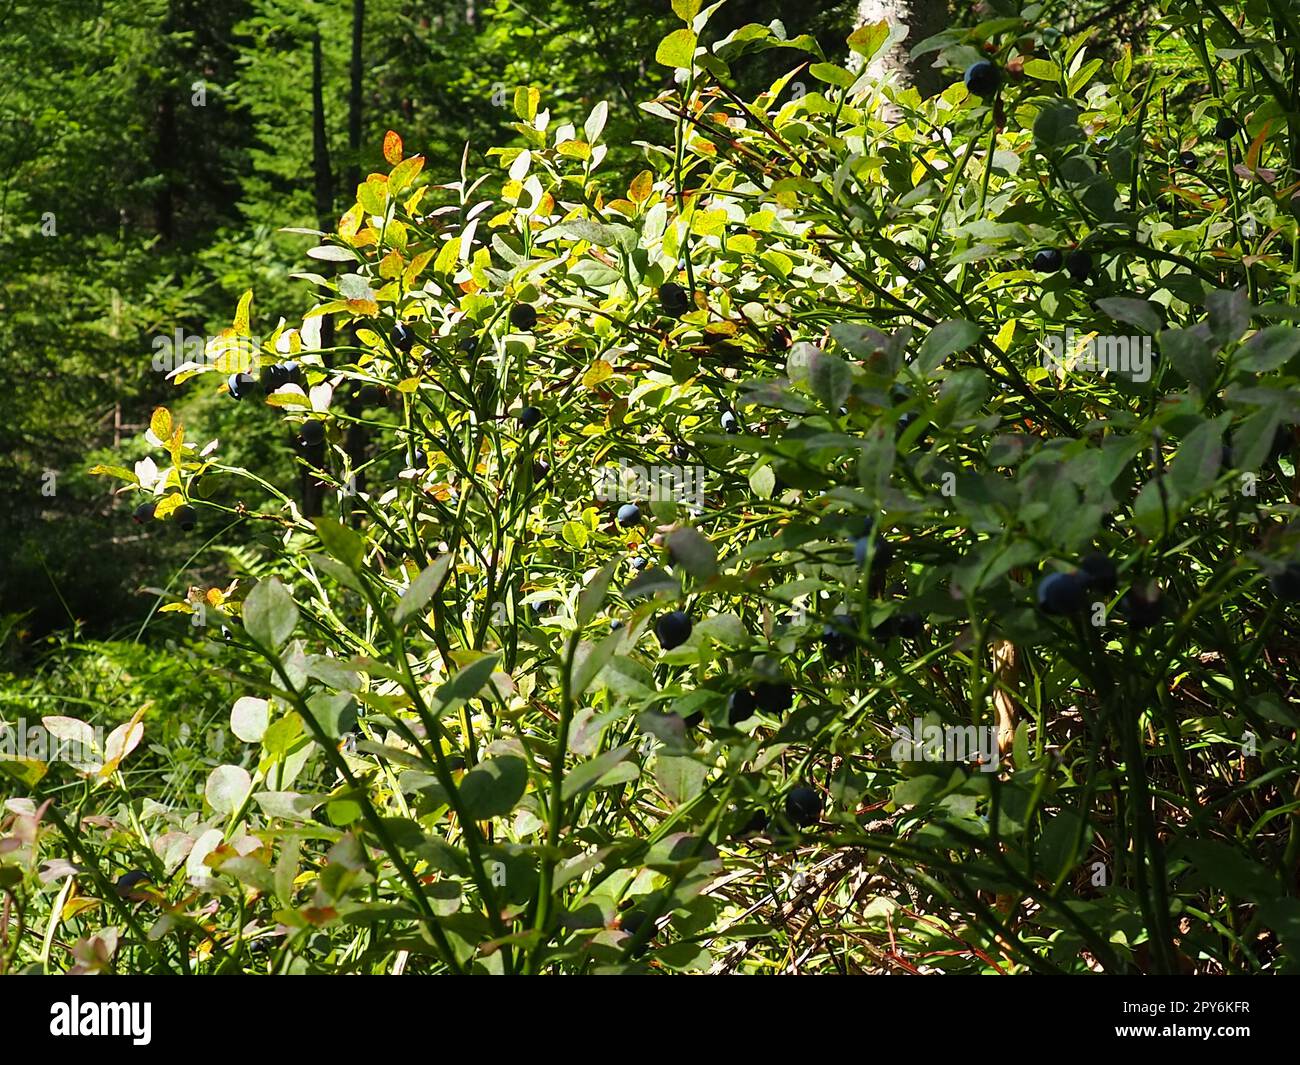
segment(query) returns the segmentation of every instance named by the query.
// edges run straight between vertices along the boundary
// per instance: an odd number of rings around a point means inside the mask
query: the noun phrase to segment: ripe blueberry
[[[532,330],[536,326],[538,319],[537,311],[532,305],[521,303],[513,306],[509,314],[509,322],[515,329],[526,332]]]
[[[823,627],[822,642],[825,657],[832,661],[840,662],[847,658],[855,646],[856,642],[852,634],[855,625],[852,616],[845,614],[840,614],[835,616]]]
[[[981,60],[969,66],[965,72],[964,81],[969,92],[980,97],[988,97],[994,95],[1001,83],[1001,72],[995,64],[986,60]]]
[[[263,368],[260,375],[260,382],[262,386],[268,393],[276,390],[289,382],[290,378],[290,373],[286,365],[278,364],[273,364]]]
[[[115,891],[121,897],[127,897],[140,883],[151,884],[151,877],[142,869],[133,869],[119,877],[115,883]]]
[[[325,427],[323,422],[315,419],[303,422],[300,431],[300,439],[305,446],[312,447],[321,444],[325,438]]]
[[[789,350],[793,342],[790,330],[783,325],[775,325],[768,334],[768,347],[775,351],[784,351]]]
[[[540,481],[546,478],[550,471],[550,465],[545,460],[539,459],[534,461],[532,469],[533,475],[535,481]]]
[[[805,827],[816,823],[820,820],[822,809],[822,800],[813,789],[802,785],[794,788],[787,794],[784,805],[786,815],[796,826]]]
[[[183,504],[174,511],[174,518],[181,530],[187,532],[193,529],[196,523],[197,518],[197,514],[194,508],[187,504]]]
[[[1286,600],[1295,600],[1300,599],[1300,562],[1288,562],[1284,567],[1271,574],[1269,578],[1269,587],[1278,598]]]
[[[684,611],[677,610],[662,615],[656,619],[654,627],[656,635],[664,651],[671,650],[685,643],[692,633],[692,621]]]
[[[765,682],[759,683],[755,685],[753,696],[760,709],[769,714],[779,714],[789,710],[793,704],[793,687],[787,682]]]
[[[1121,611],[1133,629],[1144,629],[1155,625],[1163,618],[1165,611],[1165,603],[1159,588],[1154,585],[1145,587],[1135,586],[1126,593],[1121,602]]]
[[[1116,565],[1105,553],[1095,552],[1084,557],[1080,562],[1081,575],[1087,588],[1103,594],[1112,594],[1117,585],[1118,575]]]
[[[1053,572],[1042,578],[1037,587],[1036,598],[1038,608],[1048,615],[1063,615],[1073,613],[1083,608],[1085,601],[1086,579],[1078,573]]]
[[[412,468],[416,470],[423,470],[428,468],[428,457],[427,452],[423,449],[415,449],[413,456]]]
[[[404,353],[410,353],[415,341],[415,335],[409,326],[402,322],[397,322],[391,333],[391,342],[394,347]]]
[[[1067,271],[1074,280],[1081,282],[1086,280],[1090,277],[1093,267],[1092,257],[1088,252],[1081,249],[1076,249],[1068,254],[1063,261]]]
[[[755,695],[746,689],[737,689],[730,694],[727,701],[728,721],[732,726],[736,726],[753,716],[757,705]]]
[[[1042,273],[1052,273],[1058,271],[1063,266],[1063,258],[1061,252],[1056,249],[1040,249],[1033,257],[1032,266],[1035,271]]]
[[[920,614],[915,612],[904,612],[894,616],[894,631],[900,637],[911,640],[920,638],[924,631],[924,620]]]
[[[1185,169],[1193,171],[1196,169],[1197,161],[1196,155],[1192,151],[1188,150],[1180,153],[1178,159],[1180,165]]]
[[[145,524],[153,518],[156,507],[156,502],[151,501],[140,504],[133,512],[133,521],[138,524]]]
[[[539,409],[533,406],[524,406],[518,411],[517,418],[524,430],[529,430],[541,422],[543,415]]]
[[[690,301],[687,293],[683,287],[675,282],[669,281],[662,285],[658,292],[660,307],[664,314],[673,317],[681,317],[690,309]]]
[[[227,384],[229,393],[233,399],[240,400],[251,393],[256,385],[256,380],[251,374],[243,373],[234,373],[228,379]]]
[[[735,434],[740,432],[740,427],[738,419],[734,412],[725,409],[720,416],[720,424],[725,431],[730,434]]]
[[[1230,140],[1237,132],[1238,127],[1236,122],[1233,118],[1225,116],[1219,119],[1216,124],[1214,132],[1215,137],[1222,140]]]
[[[639,507],[633,503],[628,503],[620,507],[617,513],[617,521],[620,526],[629,527],[638,524],[641,518],[641,512]]]

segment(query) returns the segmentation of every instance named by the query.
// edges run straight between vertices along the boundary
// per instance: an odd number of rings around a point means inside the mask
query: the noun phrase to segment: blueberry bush
[[[838,55],[774,22],[714,35],[699,0],[673,0],[678,23],[653,53],[673,86],[640,106],[663,130],[632,179],[604,174],[606,105],[565,120],[533,86],[514,90],[516,144],[492,151],[500,171],[439,181],[395,131],[333,232],[303,231],[302,303],[265,310],[246,292],[225,332],[175,382],[271,409],[304,470],[300,491],[222,458],[229,448],[160,406],[150,420],[151,459],[96,470],[119,479],[140,520],[222,540],[229,570],[163,609],[204,623],[193,660],[231,695],[224,760],[197,782],[134,717],[80,775],[31,760],[7,765],[24,792],[6,806],[0,880],[10,907],[46,911],[44,941],[10,935],[9,966],[39,966],[68,938],[80,967],[167,972],[585,973],[589,972],[1266,973],[1300,966],[1300,807],[1293,610],[1300,593],[1294,426],[1300,419],[1297,16],[1285,4],[1162,4],[1138,53],[1096,25],[1059,32],[1048,5],[986,4],[984,21],[915,44],[913,56],[946,72],[950,86],[931,99],[873,78],[869,61],[894,43],[886,23],[858,28]],[[777,49],[800,62],[757,97],[738,92],[736,70]],[[91,871],[51,902],[59,860]],[[121,768],[153,758],[165,789]]]

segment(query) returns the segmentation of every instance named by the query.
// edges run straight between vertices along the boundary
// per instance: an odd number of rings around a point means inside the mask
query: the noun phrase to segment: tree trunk
[[[361,149],[362,125],[362,100],[363,84],[362,51],[365,8],[364,0],[353,0],[352,45],[351,53],[348,127],[349,165],[348,176],[348,194],[352,195],[360,181],[359,161]]]
[[[877,77],[904,86],[914,86],[923,98],[941,92],[945,84],[942,74],[933,68],[933,53],[914,61],[909,53],[917,44],[947,28],[949,20],[947,0],[859,0],[856,19],[858,26],[886,20],[892,26],[901,25],[907,29],[906,37],[883,50],[872,61],[868,69]]]

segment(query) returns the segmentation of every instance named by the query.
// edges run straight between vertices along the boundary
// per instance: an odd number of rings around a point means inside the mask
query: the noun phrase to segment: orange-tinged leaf
[[[355,204],[341,218],[338,227],[339,234],[346,238],[354,237],[360,228],[363,218],[363,212],[360,204]]]
[[[246,337],[250,335],[250,311],[253,295],[252,289],[244,292],[239,300],[232,327],[237,335]]]
[[[647,169],[640,172],[631,183],[628,190],[628,198],[638,205],[648,199],[653,189],[653,174]]]
[[[153,410],[150,420],[150,428],[156,438],[162,441],[171,435],[172,429],[172,416],[167,408],[160,406]]]
[[[354,314],[361,316],[373,316],[377,315],[379,310],[378,305],[375,301],[367,299],[350,299],[346,301],[347,309]]]
[[[408,287],[412,286],[421,273],[425,270],[434,257],[435,252],[432,248],[416,255],[405,269],[404,280]]]
[[[622,198],[616,198],[608,202],[605,206],[605,210],[617,212],[626,216],[631,217],[635,215],[637,208],[635,204],[629,200]]]
[[[167,445],[170,454],[173,460],[173,466],[178,467],[181,465],[184,441],[184,434],[183,427],[178,424],[175,428]]]
[[[610,363],[602,359],[597,359],[589,366],[582,379],[582,384],[589,389],[594,389],[601,383],[613,375],[613,368]]]
[[[1259,156],[1263,145],[1271,129],[1272,121],[1270,120],[1265,122],[1259,132],[1249,145],[1246,157],[1246,166],[1253,171],[1258,169]]]
[[[391,165],[395,166],[402,161],[403,153],[403,142],[401,136],[392,130],[388,130],[385,134],[383,142],[383,154],[386,161]]]

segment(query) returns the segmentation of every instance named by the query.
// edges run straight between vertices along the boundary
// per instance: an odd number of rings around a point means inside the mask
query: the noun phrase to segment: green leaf
[[[787,361],[787,373],[792,383],[811,392],[833,413],[837,413],[847,397],[852,385],[852,375],[849,365],[842,359],[824,352],[814,344],[802,342],[794,347]]]
[[[1204,421],[1186,435],[1170,466],[1168,475],[1175,499],[1179,502],[1190,500],[1214,482],[1221,464],[1222,455],[1221,424],[1216,421]]]
[[[913,364],[914,369],[921,374],[929,374],[939,367],[948,356],[967,349],[976,343],[982,335],[981,329],[975,324],[963,319],[949,319],[934,327],[927,336]]]
[[[846,88],[852,86],[857,79],[853,73],[833,63],[814,63],[809,66],[808,71],[814,77],[829,84]]]
[[[861,25],[852,32],[847,40],[850,49],[867,60],[872,59],[890,37],[890,28],[887,20],[882,19],[877,22]]]
[[[1272,325],[1264,328],[1255,333],[1238,352],[1234,361],[1234,368],[1255,372],[1265,372],[1273,370],[1285,364],[1300,353],[1300,331],[1289,325]]]
[[[242,618],[245,629],[252,639],[267,650],[276,651],[288,640],[296,625],[299,614],[297,606],[278,578],[272,577],[260,581],[247,596],[243,607]]]
[[[1252,308],[1245,288],[1234,290],[1216,290],[1207,294],[1206,301],[1207,317],[1211,332],[1220,346],[1239,339],[1249,326]]]
[[[363,562],[365,545],[361,537],[355,532],[343,526],[337,521],[331,518],[321,516],[313,519],[317,534],[324,548],[329,554],[352,570],[359,570]]]
[[[1131,325],[1149,334],[1155,334],[1162,328],[1163,322],[1154,304],[1147,300],[1124,297],[1108,297],[1096,300],[1097,307],[1115,321]]]
[[[1191,329],[1175,329],[1162,331],[1158,337],[1161,353],[1168,357],[1178,374],[1204,393],[1210,389],[1214,381],[1216,366],[1216,356],[1207,343]]]
[[[671,803],[678,806],[691,800],[700,794],[707,776],[707,767],[693,757],[686,755],[669,755],[661,753],[656,760],[655,778],[660,788]]]
[[[565,776],[561,791],[561,797],[565,802],[597,782],[608,773],[617,768],[628,756],[632,750],[632,746],[626,745],[609,751],[579,765]]]
[[[237,738],[244,742],[253,743],[260,743],[269,724],[269,705],[267,700],[253,697],[243,697],[236,701],[231,712],[231,730]]]
[[[605,599],[610,581],[617,566],[617,562],[611,562],[600,570],[580,594],[577,611],[577,624],[580,629],[589,623],[600,609]]]
[[[702,0],[672,0],[672,10],[685,22],[690,24],[698,13],[702,4]]]
[[[666,542],[670,557],[674,563],[680,566],[696,579],[707,580],[718,573],[718,554],[712,543],[694,528],[686,527],[675,530],[668,535]]]
[[[581,642],[577,648],[573,670],[570,682],[572,697],[576,698],[585,692],[595,678],[609,662],[621,643],[624,634],[620,631],[615,631],[606,636],[600,643],[594,645],[586,641]]]
[[[229,814],[240,808],[252,790],[252,780],[248,772],[241,767],[232,765],[222,765],[213,769],[209,775],[205,784],[204,795],[207,802],[219,814]]]
[[[691,29],[680,29],[671,33],[660,42],[655,53],[655,60],[662,65],[675,68],[689,69],[691,65],[697,43],[697,35]]]
[[[472,699],[480,693],[487,683],[498,662],[498,655],[492,654],[477,660],[460,670],[437,689],[437,698],[444,707],[455,701]]]
[[[524,793],[528,780],[527,765],[523,759],[512,755],[503,755],[484,760],[467,773],[458,786],[459,795],[467,816],[476,821],[505,816],[511,812]]]
[[[440,557],[422,571],[411,583],[402,595],[393,615],[393,622],[399,626],[420,613],[429,601],[441,588],[452,558],[450,553]]]
[[[1078,121],[1078,110],[1074,105],[1067,103],[1057,103],[1049,105],[1040,111],[1034,122],[1033,131],[1035,142],[1040,149],[1049,152],[1082,142],[1083,134]]]

